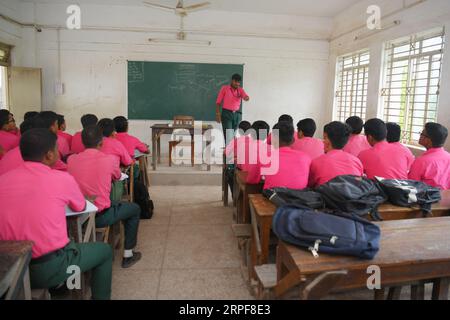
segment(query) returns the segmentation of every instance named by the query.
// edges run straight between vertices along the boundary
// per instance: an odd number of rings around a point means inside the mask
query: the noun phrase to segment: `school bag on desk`
[[[379,245],[381,234],[380,228],[376,225],[354,214],[349,214],[339,213],[329,214],[321,212],[317,212],[307,207],[302,208],[286,206],[278,208],[273,219],[273,230],[280,240],[293,245],[308,249],[316,258],[319,258],[319,253],[354,256],[364,259],[373,259],[379,250]]]
[[[378,210],[379,205],[387,201],[387,197],[377,182],[361,177],[349,175],[345,175],[343,176],[339,176],[325,184],[317,188],[317,192],[321,194],[326,204],[327,208],[333,209],[362,216],[370,215],[374,221],[382,221],[379,215]]]
[[[388,196],[391,203],[398,206],[407,207],[419,206],[425,216],[432,214],[432,204],[437,203],[441,200],[441,193],[440,189],[428,185],[420,181],[406,180],[394,180],[379,178],[377,178],[381,187]]]
[[[263,195],[272,202],[275,206],[279,207],[286,206],[305,206],[314,209],[323,209],[325,205],[321,194],[310,189],[299,190],[284,188],[275,188],[271,189],[263,190]]]

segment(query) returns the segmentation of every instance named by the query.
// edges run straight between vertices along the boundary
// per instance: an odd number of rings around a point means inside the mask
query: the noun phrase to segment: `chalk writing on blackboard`
[[[131,83],[143,82],[145,81],[144,62],[129,62],[128,65],[128,81]]]

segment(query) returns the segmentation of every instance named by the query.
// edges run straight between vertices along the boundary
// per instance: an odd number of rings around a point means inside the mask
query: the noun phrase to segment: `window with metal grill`
[[[335,101],[335,109],[337,120],[344,122],[349,116],[358,116],[365,120],[366,116],[367,93],[370,57],[369,51],[367,50],[343,56],[338,58],[337,67],[336,92]]]
[[[442,61],[444,50],[444,29],[422,35],[414,35],[408,38],[387,43],[386,48],[385,83],[381,93],[383,100],[383,112],[385,121],[398,123],[402,128],[402,142],[407,144],[416,145],[424,126],[427,122],[436,122],[439,96]]]

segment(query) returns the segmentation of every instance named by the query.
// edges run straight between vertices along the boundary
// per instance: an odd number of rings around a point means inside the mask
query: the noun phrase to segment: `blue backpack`
[[[287,243],[308,249],[317,259],[320,252],[331,254],[353,256],[365,259],[373,259],[379,250],[379,244],[381,232],[378,226],[354,214],[349,214],[339,213],[329,214],[315,211],[305,207],[298,207],[286,206],[278,208],[273,219],[273,230],[279,239]]]

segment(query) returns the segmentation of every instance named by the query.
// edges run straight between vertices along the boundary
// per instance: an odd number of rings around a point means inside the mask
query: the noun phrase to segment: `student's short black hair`
[[[33,129],[34,128],[34,124],[33,119],[27,119],[22,122],[20,126],[20,131],[21,135],[22,135],[29,130]]]
[[[39,115],[39,112],[35,111],[28,111],[30,112],[26,112],[24,115],[24,120],[28,120],[33,118]]]
[[[362,130],[364,126],[364,122],[360,117],[356,116],[351,116],[353,117],[349,117],[346,121],[346,124],[350,126],[352,129],[352,134],[356,134],[357,135],[361,134]]]
[[[293,126],[294,122],[293,117],[287,114],[283,114],[285,115],[280,116],[278,120],[278,122],[288,122],[292,123]]]
[[[242,76],[239,74],[235,74],[232,76],[232,80],[240,82],[242,81]]]
[[[309,137],[313,137],[317,129],[317,127],[315,122],[313,119],[307,118],[308,119],[304,119],[298,122],[297,127],[298,131],[301,132],[299,131],[303,132],[304,136]]]
[[[5,125],[9,123],[9,118],[10,112],[7,110],[6,109],[2,109],[1,111],[0,109],[0,130]]]
[[[254,137],[258,140],[265,140],[268,136],[270,131],[270,127],[268,123],[264,121],[257,121],[253,123],[252,128],[255,132],[256,133],[256,137]]]
[[[101,130],[104,137],[110,137],[113,133],[115,130],[114,120],[107,118],[103,118],[105,119],[101,119],[98,123],[98,126]]]
[[[128,119],[122,116],[118,116],[113,119],[115,127],[116,132],[120,133],[125,132],[127,132],[128,128]]]
[[[59,115],[57,115],[58,119],[58,128],[61,129],[61,126],[64,125],[65,121],[64,115],[57,114]]]
[[[58,121],[58,116],[55,112],[51,111],[43,111],[38,114],[34,119],[33,117],[34,128],[38,128],[49,129]]]
[[[24,161],[41,162],[46,154],[56,148],[57,137],[55,134],[44,128],[37,128],[26,131],[21,137],[20,144],[20,149],[22,157]]]
[[[326,133],[334,149],[340,150],[344,148],[347,144],[352,133],[352,128],[347,124],[340,122],[336,121],[328,124],[324,127],[324,133]]]
[[[387,128],[385,123],[383,120],[376,118],[368,120],[364,125],[364,128],[366,136],[371,136],[377,141],[382,141],[386,139],[387,135]]]
[[[390,144],[391,143],[399,142],[401,138],[401,128],[399,124],[392,122],[388,122],[387,124],[386,122],[387,134],[387,140]]]
[[[82,134],[81,133],[83,145],[87,148],[96,148],[100,143],[103,139],[103,137],[102,130],[97,125],[93,125],[83,129]]]
[[[436,123],[428,123],[425,125],[425,129],[427,137],[429,137],[432,142],[434,148],[440,148],[444,146],[448,137],[448,129],[440,124]]]
[[[242,131],[244,133],[245,133],[250,129],[251,129],[252,126],[250,122],[246,121],[241,121],[239,124],[238,129]]]
[[[85,128],[89,126],[96,125],[97,125],[98,121],[98,117],[93,114],[86,114],[81,117],[81,123],[84,129]]]
[[[277,126],[278,134],[280,142],[285,143],[283,144],[289,145],[293,143],[294,141],[294,135],[295,131],[294,127],[292,123],[288,121],[282,121],[277,124]]]

